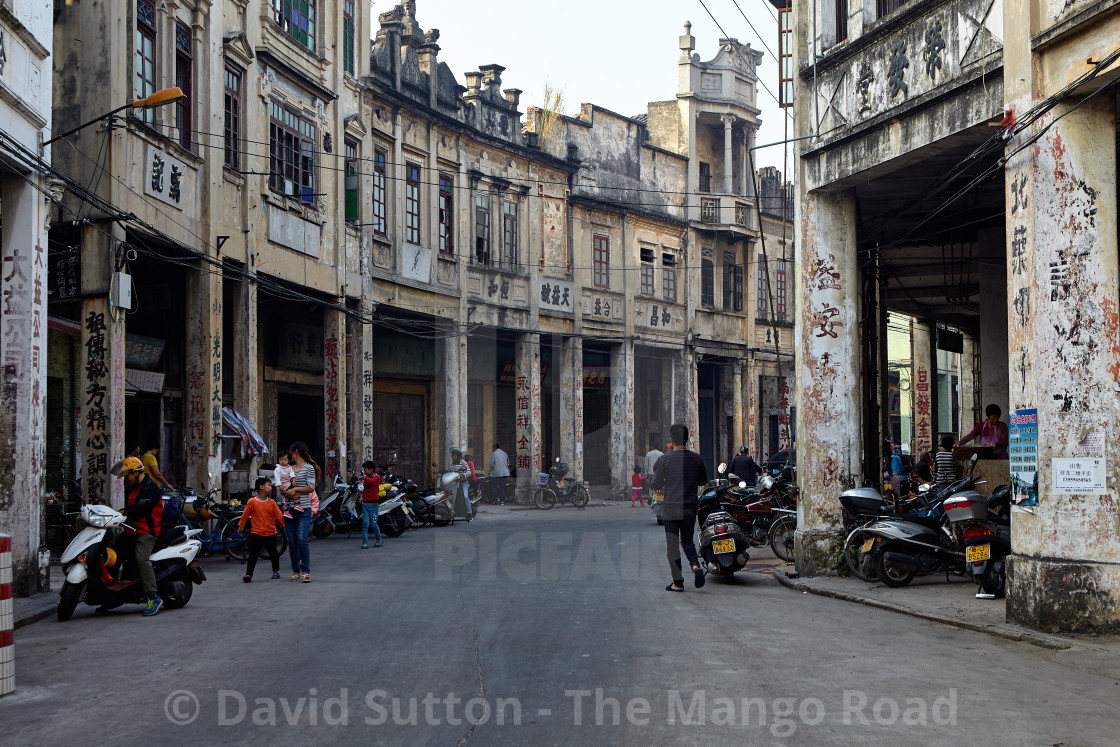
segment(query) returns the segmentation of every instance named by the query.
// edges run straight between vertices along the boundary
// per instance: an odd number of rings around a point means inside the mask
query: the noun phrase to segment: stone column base
[[[798,529],[795,533],[795,566],[799,575],[808,576],[835,575],[837,569],[841,546],[845,536],[841,529],[828,529],[806,530]]]
[[[1049,633],[1074,633],[1113,634],[1120,633],[1120,564],[1033,558],[1014,554],[1007,557],[1007,591],[1006,621]]]

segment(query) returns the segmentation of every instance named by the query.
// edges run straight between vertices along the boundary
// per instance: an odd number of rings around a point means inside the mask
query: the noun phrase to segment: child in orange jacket
[[[272,480],[267,477],[258,477],[255,483],[256,495],[248,501],[240,520],[239,529],[243,534],[246,523],[251,521],[251,533],[248,538],[249,555],[246,575],[242,578],[245,583],[251,582],[256,563],[263,547],[267,548],[273,571],[272,579],[279,579],[279,557],[276,543],[277,523],[284,525],[283,516],[277,504],[272,498]]]

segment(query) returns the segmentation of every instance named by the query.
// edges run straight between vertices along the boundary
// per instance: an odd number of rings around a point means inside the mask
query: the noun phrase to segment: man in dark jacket
[[[748,453],[747,446],[743,445],[739,450],[739,454],[734,457],[730,466],[730,472],[751,486],[755,485],[758,476],[763,470]]]
[[[126,539],[130,542],[137,566],[141,588],[147,597],[147,605],[142,615],[153,616],[162,608],[162,601],[158,594],[155,574],[150,558],[160,531],[162,516],[162,494],[156,482],[145,474],[143,464],[136,457],[128,457],[119,466],[119,474],[123,478],[125,487],[125,505],[122,511],[130,528],[126,530]]]
[[[704,572],[700,567],[694,539],[697,504],[697,488],[707,482],[706,469],[700,456],[686,447],[689,433],[685,425],[675,424],[670,427],[672,449],[659,458],[655,466],[653,481],[654,490],[664,490],[663,518],[666,535],[666,550],[673,581],[665,590],[679,592],[685,589],[680,554],[682,547],[693,569],[696,588],[704,586]]]

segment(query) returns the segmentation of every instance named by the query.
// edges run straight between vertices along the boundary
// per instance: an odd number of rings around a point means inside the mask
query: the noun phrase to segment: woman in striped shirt
[[[319,466],[309,455],[307,444],[297,441],[290,446],[289,453],[294,474],[292,486],[282,494],[287,501],[292,520],[285,523],[289,538],[290,559],[293,573],[289,581],[302,581],[306,583],[311,581],[308,537],[312,517],[311,500],[320,470]]]

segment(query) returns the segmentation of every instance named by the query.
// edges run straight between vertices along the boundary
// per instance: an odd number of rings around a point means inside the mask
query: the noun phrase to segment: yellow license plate
[[[861,547],[860,553],[866,553],[870,551],[873,546],[875,542],[875,538],[872,538],[865,541]]]
[[[985,544],[966,548],[966,560],[969,562],[989,560],[990,558],[990,545]]]
[[[713,542],[713,552],[717,554],[727,552],[735,552],[735,545],[734,540],[727,539],[725,540],[717,540]]]

